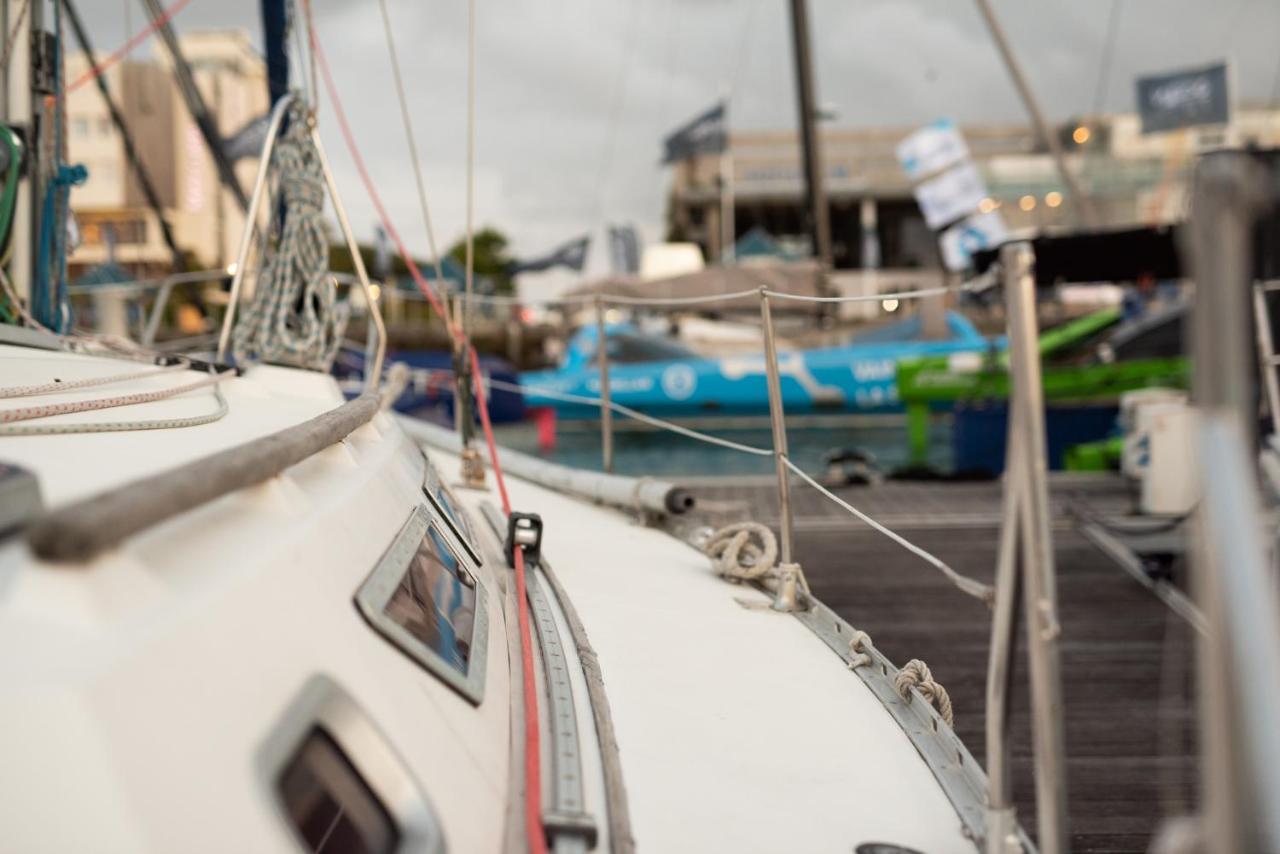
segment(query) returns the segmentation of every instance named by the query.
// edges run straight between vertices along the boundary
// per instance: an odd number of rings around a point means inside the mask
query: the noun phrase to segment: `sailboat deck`
[[[1194,644],[1189,628],[1072,527],[1065,504],[1078,499],[1106,513],[1124,513],[1131,505],[1125,486],[1117,477],[1054,477],[1051,497],[1061,619],[1071,850],[1086,852],[1143,852],[1163,816],[1185,812],[1193,799],[1195,729],[1191,677]],[[837,613],[871,635],[878,648],[899,665],[912,657],[924,659],[954,700],[957,732],[981,762],[984,756],[984,696],[990,625],[988,609],[962,594],[917,558],[800,484],[793,486],[797,554],[816,594]],[[1000,522],[1000,484],[890,483],[877,488],[854,487],[836,490],[842,497],[934,553],[961,572],[990,583],[994,574]],[[1019,819],[1033,836],[1036,829],[1024,635],[1019,634],[1020,654],[1015,686],[1013,755]],[[771,477],[698,482],[696,491],[701,501],[745,503],[752,517],[767,522],[776,518],[776,492]]]

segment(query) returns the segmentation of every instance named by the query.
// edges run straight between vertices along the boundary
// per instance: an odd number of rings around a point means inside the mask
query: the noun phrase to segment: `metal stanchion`
[[[1011,411],[1007,444],[1001,534],[996,572],[986,697],[986,746],[988,789],[985,847],[986,854],[1013,854],[1021,851],[1013,794],[1010,756],[1009,752],[1013,661],[1015,651],[1019,584],[1017,561],[1021,450],[1019,446],[1020,430]]]
[[[601,296],[597,295],[595,299],[597,318],[597,357],[599,369],[601,406],[600,410],[602,451],[602,470],[607,473],[612,473],[614,468],[613,423],[611,404],[611,393],[605,317],[605,305]]]
[[[1057,619],[1055,566],[1049,516],[1043,392],[1035,310],[1035,289],[1032,273],[1032,251],[1026,244],[1013,244],[1001,249],[1008,330],[1011,382],[1009,429],[1017,434],[1009,442],[1018,459],[1005,461],[1012,476],[1017,478],[1018,540],[1028,637],[1039,847],[1044,854],[1059,854],[1068,850],[1066,777],[1058,642],[1061,629]]]
[[[474,445],[473,377],[467,348],[471,342],[454,338],[452,345],[453,368],[455,377],[454,390],[455,428],[461,438],[462,444],[460,455],[460,475],[462,484],[470,488],[483,489],[485,485],[485,471],[483,459]],[[452,316],[456,318],[462,317],[463,302],[461,295],[454,295]]]
[[[803,610],[804,606],[800,601],[800,588],[806,588],[800,567],[793,559],[793,527],[790,494],[790,474],[786,463],[788,451],[775,337],[768,295],[765,288],[761,286],[760,294],[771,423],[779,502],[780,546],[779,577],[773,609],[783,611]]]

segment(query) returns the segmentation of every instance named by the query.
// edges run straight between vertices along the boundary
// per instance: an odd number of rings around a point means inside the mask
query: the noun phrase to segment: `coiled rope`
[[[724,527],[713,533],[704,545],[703,550],[712,560],[718,574],[725,578],[741,581],[749,581],[764,577],[774,569],[778,555],[777,539],[771,529],[762,524],[753,522],[741,522]]]
[[[930,669],[926,663],[919,659],[911,659],[895,674],[895,686],[898,692],[906,702],[910,703],[912,698],[912,688],[916,691],[936,708],[943,720],[951,727],[954,723],[952,703],[948,693],[942,685],[934,680]]]
[[[238,363],[268,362],[326,371],[331,367],[344,332],[350,308],[336,299],[336,285],[329,271],[328,242],[325,235],[323,217],[325,188],[320,156],[311,137],[309,111],[296,99],[287,116],[287,128],[281,135],[272,154],[271,167],[279,177],[268,208],[272,213],[271,226],[263,232],[257,252],[264,261],[251,303],[240,319],[233,333],[233,353]]]

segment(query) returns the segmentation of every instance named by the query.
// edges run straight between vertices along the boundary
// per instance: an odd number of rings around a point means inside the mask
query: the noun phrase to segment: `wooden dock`
[[[1106,513],[1125,513],[1131,500],[1121,479],[1098,476],[1055,476],[1052,481],[1066,731],[1071,850],[1081,852],[1145,852],[1163,817],[1184,814],[1193,807],[1196,775],[1194,701],[1192,691],[1193,640],[1188,626],[1076,531],[1064,508],[1073,499]],[[953,588],[937,571],[802,483],[793,486],[797,555],[817,596],[853,624],[870,634],[878,648],[899,665],[912,658],[924,659],[954,699],[957,732],[981,762],[985,755],[984,702],[990,623],[989,609]],[[961,572],[990,583],[994,574],[1000,522],[1000,488],[998,483],[893,483],[837,490],[841,497],[930,551]],[[1025,654],[1025,629],[1021,631],[1015,690],[1013,755],[1018,816],[1030,834],[1036,834]],[[722,510],[745,506],[751,518],[776,524],[777,505],[773,479],[752,477],[695,481],[698,499]]]

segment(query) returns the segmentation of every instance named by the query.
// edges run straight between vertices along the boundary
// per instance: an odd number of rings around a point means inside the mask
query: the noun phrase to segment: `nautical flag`
[[[638,232],[634,225],[615,226],[611,225],[608,230],[611,269],[614,274],[631,274],[638,273],[640,268],[640,244]]]
[[[662,164],[666,165],[701,154],[717,154],[723,152],[728,146],[727,105],[722,101],[669,135],[664,141],[664,152]]]
[[[538,272],[561,266],[580,272],[584,267],[590,240],[590,235],[584,235],[562,245],[546,255],[527,260],[513,262],[508,271],[512,275],[523,272]]]
[[[1138,111],[1141,118],[1143,134],[1173,130],[1201,125],[1229,124],[1231,111],[1228,68],[1224,61],[1207,66],[1141,77],[1136,79]]]

